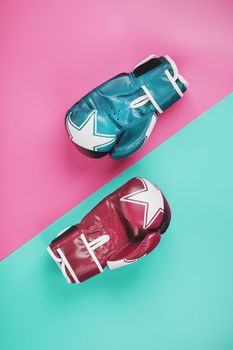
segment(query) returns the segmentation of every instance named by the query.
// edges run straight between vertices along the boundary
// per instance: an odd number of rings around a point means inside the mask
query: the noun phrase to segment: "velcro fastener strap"
[[[159,58],[158,58],[154,56],[150,56],[145,60],[137,65],[134,70],[133,72],[136,77],[138,77],[157,67],[161,65],[162,63]]]
[[[51,243],[51,244],[56,242],[64,238],[69,235],[73,232],[77,230],[77,226],[76,225],[72,225],[74,226],[71,226],[67,229],[66,229],[59,234],[58,235]]]

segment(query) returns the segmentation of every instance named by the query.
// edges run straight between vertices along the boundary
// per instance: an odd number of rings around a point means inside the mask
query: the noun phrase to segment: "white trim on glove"
[[[55,262],[58,267],[61,271],[63,275],[68,283],[71,283],[71,281],[69,277],[66,272],[65,267],[65,263],[63,262],[61,257],[59,258],[54,254],[50,247],[47,247],[47,250],[49,254]]]
[[[165,70],[165,73],[168,79],[172,85],[173,87],[176,91],[180,97],[183,97],[183,93],[180,89],[177,83],[176,82],[174,77],[172,77],[172,76],[168,70]]]
[[[159,113],[163,113],[163,111],[156,101],[155,100],[154,98],[148,89],[145,85],[142,85],[141,87],[144,91],[148,97],[151,102]]]
[[[97,266],[100,272],[103,272],[103,268],[100,263],[98,259],[94,253],[94,250],[109,241],[110,237],[109,235],[105,235],[101,236],[94,240],[89,243],[88,242],[84,234],[81,234],[80,237],[93,260]]]
[[[180,79],[179,80],[185,85],[186,89],[189,85],[188,81],[182,76],[178,73],[178,69],[176,64],[173,60],[169,55],[166,55],[164,56],[170,64],[173,70],[174,74],[173,79],[174,77],[174,80]],[[183,92],[182,95],[183,97]]]
[[[107,265],[110,270],[111,270],[121,267],[134,263],[137,260],[129,261],[128,261],[124,259],[119,259],[121,260],[111,261],[107,261]]]
[[[145,135],[147,139],[149,138],[154,128],[158,117],[156,117],[158,116],[154,114],[152,117],[151,121],[148,127]]]
[[[61,248],[59,248],[58,247],[57,252],[60,256],[62,260],[63,264],[64,263],[61,270],[62,270],[64,276],[66,277],[66,273],[65,268],[65,266],[70,273],[72,277],[77,284],[81,283],[80,282],[77,277],[71,266],[68,261],[66,257]]]

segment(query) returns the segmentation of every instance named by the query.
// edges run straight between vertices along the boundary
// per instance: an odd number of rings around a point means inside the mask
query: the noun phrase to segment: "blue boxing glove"
[[[66,114],[66,127],[70,137],[77,148],[83,153],[89,156],[97,158],[101,157],[109,153],[112,158],[117,159],[127,157],[139,149],[148,139],[156,123],[157,116],[182,97],[188,85],[184,78],[179,75],[176,65],[172,59],[168,56],[161,57],[149,56],[147,59],[138,64],[132,72],[120,74],[97,87],[85,96],[72,107]]]

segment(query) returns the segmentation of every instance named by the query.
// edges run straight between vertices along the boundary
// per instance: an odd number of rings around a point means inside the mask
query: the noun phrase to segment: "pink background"
[[[231,91],[232,78],[232,16],[233,4],[231,0],[200,1],[194,0],[114,1],[42,0],[38,1],[24,0],[1,0],[0,5],[0,71],[1,83],[0,92],[1,114],[1,225],[0,257],[1,259],[28,240],[123,170],[150,151],[218,101]],[[157,127],[146,145],[132,157],[123,161],[113,161],[108,157],[98,160],[86,158],[75,149],[67,138],[64,128],[64,113],[70,106],[91,89],[108,78],[122,71],[129,71],[140,61],[152,53],[162,55],[168,53],[176,62],[180,72],[190,83],[189,91],[181,101],[172,107],[160,117]]]

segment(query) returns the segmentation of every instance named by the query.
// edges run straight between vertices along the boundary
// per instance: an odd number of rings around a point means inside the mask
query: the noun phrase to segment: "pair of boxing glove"
[[[151,56],[142,62],[129,74],[123,73],[102,84],[85,96],[66,113],[66,128],[72,141],[81,152],[91,157],[98,158],[107,154],[116,159],[127,157],[140,148],[148,139],[156,123],[157,116],[182,97],[187,87],[187,82],[179,73],[173,60],[169,56],[161,57]],[[49,253],[58,266],[69,283],[79,283],[102,272],[105,267],[113,269],[130,264],[145,256],[155,249],[170,222],[171,216],[169,205],[160,189],[146,179],[140,178],[133,178],[114,192],[105,198],[83,218],[79,224],[72,226],[61,233],[52,241],[48,248]]]

